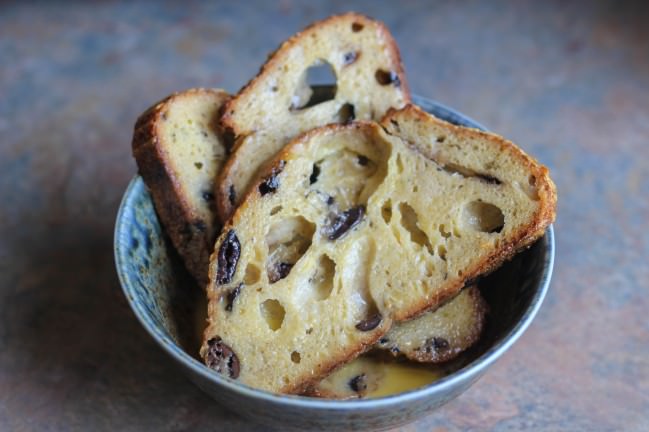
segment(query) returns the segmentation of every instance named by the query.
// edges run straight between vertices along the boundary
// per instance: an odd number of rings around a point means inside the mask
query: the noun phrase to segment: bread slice
[[[152,196],[156,210],[162,224],[188,270],[202,287],[207,286],[207,273],[210,254],[220,227],[215,214],[214,181],[226,158],[226,150],[215,128],[219,110],[229,95],[224,90],[196,88],[173,94],[154,105],[141,115],[136,122],[132,144],[133,153],[140,173]]]
[[[390,107],[400,108],[410,101],[410,94],[397,45],[384,24],[355,13],[347,13],[317,22],[288,39],[273,53],[262,67],[260,73],[223,107],[221,123],[225,135],[236,142],[232,154],[220,175],[216,194],[220,221],[227,220],[241,200],[260,167],[271,158],[292,138],[312,128],[330,123],[344,123],[354,119],[367,120],[380,120]],[[309,67],[328,65],[336,78],[336,85],[328,92],[321,87],[315,93],[307,80]]]
[[[450,125],[410,105],[402,110],[390,112],[383,124],[364,122],[321,127],[301,135],[279,153],[261,180],[252,188],[217,240],[211,261],[208,318],[201,354],[209,367],[251,386],[279,393],[299,393],[373,345],[390,330],[393,321],[405,321],[452,298],[474,278],[493,269],[542,235],[555,216],[556,192],[547,170],[509,141],[492,134]]]
[[[454,298],[444,305],[433,311],[429,311],[414,319],[404,322],[395,324],[385,337],[381,338],[375,348],[386,350],[395,356],[405,355],[409,359],[424,363],[437,363],[448,362],[473,345],[478,339],[483,329],[487,309],[487,305],[476,285],[464,289]],[[410,363],[388,362],[373,358],[368,358],[363,355],[335,371],[312,388],[307,390],[306,395],[327,398],[346,399],[388,394],[395,389],[395,383],[399,383],[404,390],[411,389],[445,375],[445,367],[430,366],[425,368],[417,368]]]
[[[477,286],[473,285],[464,289],[454,298],[437,309],[426,312],[420,316],[411,320],[395,324],[389,332],[377,342],[376,347],[386,350],[395,356],[403,355],[408,358],[418,362],[439,363],[451,360],[474,344],[479,338],[484,326],[486,314],[488,307]]]

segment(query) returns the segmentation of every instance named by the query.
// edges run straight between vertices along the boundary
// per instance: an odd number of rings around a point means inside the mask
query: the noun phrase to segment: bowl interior
[[[117,219],[115,237],[115,255],[118,274],[127,298],[137,317],[157,341],[179,361],[215,381],[228,385],[243,386],[231,382],[203,366],[198,357],[201,334],[204,326],[206,306],[204,294],[187,273],[160,226],[149,194],[140,177],[135,177],[126,191]],[[490,308],[485,332],[479,343],[463,355],[455,364],[455,372],[423,389],[448,384],[463,373],[473,373],[472,369],[482,370],[490,364],[516,340],[529,324],[539,308],[549,284],[554,256],[554,240],[551,226],[544,236],[531,247],[490,275],[481,280],[480,288]],[[480,125],[455,111],[421,98],[416,98],[415,102],[428,111],[452,123],[483,129]],[[346,404],[363,402],[346,400]],[[295,397],[307,401],[312,398]],[[325,404],[336,401],[318,401]],[[261,394],[266,392],[250,389]],[[267,397],[282,397],[267,394]]]

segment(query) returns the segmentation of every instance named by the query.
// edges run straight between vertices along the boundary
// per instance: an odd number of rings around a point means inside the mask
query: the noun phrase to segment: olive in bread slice
[[[548,171],[512,143],[496,135],[454,126],[410,106],[389,114],[382,125],[369,121],[320,127],[303,134],[283,149],[250,191],[217,240],[210,266],[208,321],[200,354],[210,367],[245,384],[278,393],[299,393],[374,345],[397,322],[407,320],[444,303],[475,277],[490,271],[541,236],[555,216],[556,193]]]
[[[410,94],[396,42],[384,24],[357,13],[347,13],[316,22],[287,40],[270,56],[257,76],[224,105],[220,125],[225,135],[234,141],[233,153],[218,178],[216,195],[220,220],[226,221],[240,202],[260,167],[277,153],[290,139],[307,130],[330,123],[344,123],[354,119],[365,120],[380,120],[390,107],[400,108],[410,101]],[[309,82],[310,71],[328,69],[336,82],[327,89],[320,87],[314,89]]]
[[[215,213],[214,181],[226,158],[226,149],[215,127],[220,108],[229,96],[224,90],[196,88],[172,94],[145,111],[136,121],[132,144],[132,148],[139,172],[152,196],[153,202],[161,223],[188,270],[194,278],[203,288],[207,286],[209,257],[220,228]]]

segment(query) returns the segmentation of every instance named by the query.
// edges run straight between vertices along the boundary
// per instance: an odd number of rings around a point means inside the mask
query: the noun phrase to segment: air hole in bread
[[[529,175],[527,185],[521,185],[517,184],[529,198],[534,201],[538,201],[539,199],[538,191],[536,185],[537,180],[535,175]]]
[[[270,215],[272,216],[276,214],[282,210],[284,208],[281,205],[279,206],[277,206],[272,209],[271,208]]]
[[[440,224],[438,228],[439,231],[443,238],[448,238],[451,236],[451,232],[449,231],[447,231],[445,224]]]
[[[321,192],[333,198],[339,209],[346,210],[367,202],[367,194],[372,192],[375,187],[372,180],[377,173],[379,167],[374,160],[353,150],[345,148],[329,154],[315,165],[309,181],[315,180],[314,185]]]
[[[266,241],[268,248],[267,272],[270,283],[274,283],[286,277],[294,265],[303,255],[311,244],[313,235],[315,231],[315,224],[311,223],[301,216],[294,216],[280,221],[271,226],[266,237]]]
[[[446,259],[447,250],[445,246],[443,245],[439,245],[437,249],[439,257],[443,260],[445,261]]]
[[[349,103],[345,103],[338,112],[336,116],[336,122],[344,124],[348,124],[355,119],[355,109],[354,105]]]
[[[201,162],[195,162],[194,165],[198,170],[202,169],[203,165]]]
[[[465,224],[477,231],[489,233],[500,233],[504,225],[504,216],[500,208],[492,204],[478,200],[466,204],[464,208],[463,215]]]
[[[284,319],[285,315],[285,309],[278,300],[274,299],[269,299],[260,304],[260,312],[263,318],[268,326],[270,330],[276,331],[282,327]]]
[[[344,290],[355,293],[350,298],[349,307],[353,312],[357,324],[362,322],[376,315],[379,311],[371,292],[370,279],[370,273],[375,260],[376,247],[374,241],[370,238],[360,238],[349,248],[349,252],[342,258],[345,265],[345,271],[341,271],[341,278]]]
[[[336,264],[328,255],[322,255],[319,259],[317,263],[315,272],[309,280],[311,295],[313,299],[320,301],[329,298],[333,290],[334,282],[334,278],[336,270]]]
[[[391,220],[392,216],[392,204],[391,200],[386,200],[388,201],[384,202],[381,208],[381,213],[382,217],[386,224],[389,224]]]
[[[352,22],[351,28],[353,32],[360,32],[364,27],[361,23],[355,22],[353,24]]]
[[[442,135],[442,136],[437,137],[436,142],[439,143],[443,143],[447,137]]]
[[[399,174],[403,173],[404,169],[403,163],[400,154],[397,154],[396,161],[397,170]]]
[[[399,76],[396,72],[392,71],[387,71],[383,69],[377,69],[375,73],[375,78],[380,85],[385,86],[391,84],[398,88],[401,84]]]
[[[294,350],[291,354],[291,361],[294,363],[299,364],[301,360],[301,356],[299,352],[295,351]]]
[[[442,165],[443,170],[453,175],[459,175],[466,178],[475,178],[483,182],[490,184],[497,185],[501,185],[502,181],[496,177],[486,173],[482,173],[467,167],[457,164],[448,162],[446,163],[436,160],[435,162]],[[468,158],[470,156],[467,154],[463,155]]]
[[[418,216],[414,209],[408,204],[404,202],[401,202],[398,207],[401,215],[401,224],[410,234],[410,240],[415,243],[425,248],[433,256],[434,252],[428,237],[418,225]]]
[[[346,66],[353,64],[358,58],[360,54],[360,52],[356,51],[349,51],[344,54],[343,59],[343,65]]]
[[[252,285],[257,283],[260,279],[261,275],[261,271],[259,267],[253,263],[248,263],[245,270],[244,279],[244,285]]]
[[[337,78],[334,70],[330,63],[322,59],[318,59],[309,67],[304,71],[299,80],[291,100],[290,111],[303,110],[333,99],[335,98],[337,90]]]

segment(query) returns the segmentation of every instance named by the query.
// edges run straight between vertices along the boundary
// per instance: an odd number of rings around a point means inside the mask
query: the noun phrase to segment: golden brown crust
[[[220,98],[224,98],[228,95],[221,89],[194,88],[183,92],[176,92],[158,102],[144,112],[136,121],[132,143],[132,149],[139,173],[143,179],[152,197],[156,211],[164,228],[187,268],[201,286],[206,287],[208,280],[206,271],[214,239],[206,239],[206,222],[202,220],[189,203],[173,170],[168,156],[160,144],[161,139],[159,128],[170,105],[180,98],[191,97],[198,94],[207,93],[213,94]]]
[[[236,193],[232,184],[229,180],[230,174],[233,170],[233,166],[238,159],[235,157],[236,153],[236,149],[231,152],[222,170],[219,173],[215,182],[216,214],[218,220],[223,226],[235,209],[234,205],[235,193]]]

